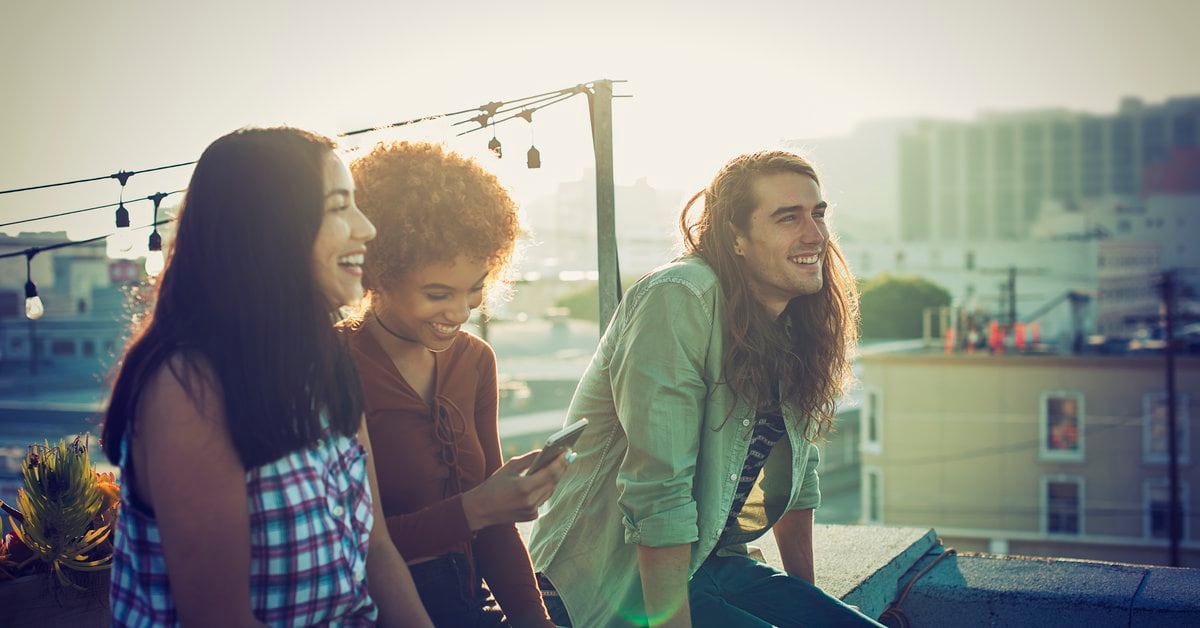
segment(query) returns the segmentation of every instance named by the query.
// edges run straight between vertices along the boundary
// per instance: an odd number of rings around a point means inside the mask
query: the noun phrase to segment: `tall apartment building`
[[[1168,436],[1163,356],[1123,355],[969,355],[924,353],[867,355],[860,358],[863,403],[861,428],[863,517],[867,523],[935,527],[947,544],[961,550],[1163,564],[1169,560],[1167,535],[1168,489]],[[1177,359],[1177,431],[1183,517],[1182,555],[1184,566],[1200,566],[1200,430],[1191,429],[1200,399],[1200,357],[1192,355]]]
[[[973,121],[926,120],[899,137],[900,190],[900,236],[905,242],[1024,239],[1049,201],[1070,208],[1084,201],[1106,198],[1133,199],[1157,193],[1195,193],[1200,187],[1200,174],[1195,167],[1200,145],[1200,97],[1179,97],[1153,106],[1132,98],[1124,100],[1116,114],[1104,115],[1057,109],[983,114]]]

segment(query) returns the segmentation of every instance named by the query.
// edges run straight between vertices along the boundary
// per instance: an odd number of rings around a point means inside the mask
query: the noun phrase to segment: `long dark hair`
[[[832,429],[836,400],[852,380],[850,360],[858,339],[858,296],[853,277],[834,239],[828,241],[823,262],[824,283],[817,293],[793,298],[785,309],[781,324],[775,321],[751,294],[742,258],[734,252],[736,230],[748,233],[750,216],[758,203],[753,190],[754,182],[766,175],[791,172],[806,176],[820,184],[814,167],[800,156],[782,151],[767,151],[741,155],[726,164],[708,187],[690,198],[679,217],[686,252],[702,257],[717,273],[725,299],[726,349],[722,364],[723,379],[739,395],[760,407],[771,405],[773,384],[778,380],[784,401],[794,406],[804,420],[803,435],[812,441]],[[692,208],[703,198],[703,209],[697,217],[691,218]]]
[[[153,312],[138,326],[119,365],[102,430],[103,449],[111,462],[119,462],[122,438],[133,429],[140,395],[157,370],[167,366],[196,400],[200,381],[219,391],[229,435],[243,465],[249,470],[317,442],[323,434],[322,415],[326,415],[333,430],[348,435],[355,433],[361,420],[362,392],[352,360],[332,327],[332,309],[313,275],[313,246],[323,218],[323,171],[335,143],[324,137],[292,128],[241,129],[214,141],[202,154],[188,186],[170,259],[158,281]]]

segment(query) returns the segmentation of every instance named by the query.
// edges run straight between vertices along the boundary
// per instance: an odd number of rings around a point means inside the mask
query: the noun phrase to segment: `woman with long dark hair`
[[[103,427],[103,450],[122,471],[123,506],[116,533],[111,594],[113,622],[123,625],[371,625],[429,625],[407,569],[383,525],[363,417],[361,388],[352,360],[331,325],[335,310],[361,297],[362,257],[376,230],[355,204],[353,181],[328,138],[290,128],[238,130],[213,142],[198,160],[187,191],[170,260],[158,282],[153,312],[134,335],[120,364]]]

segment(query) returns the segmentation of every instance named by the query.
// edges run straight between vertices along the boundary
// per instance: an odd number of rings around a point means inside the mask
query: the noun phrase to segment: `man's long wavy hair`
[[[792,406],[803,419],[802,432],[810,442],[831,431],[837,399],[852,380],[850,360],[856,344],[858,328],[858,296],[853,277],[835,241],[831,238],[824,249],[822,288],[816,293],[791,299],[779,321],[775,321],[752,294],[744,259],[735,253],[735,236],[749,231],[751,215],[759,203],[754,193],[754,183],[762,177],[784,173],[798,173],[820,182],[812,165],[800,156],[782,151],[766,151],[740,155],[724,165],[708,187],[690,198],[679,217],[686,252],[701,257],[716,271],[725,297],[726,348],[722,369],[724,381],[740,396],[762,409],[773,405],[773,383],[778,382],[783,402]],[[693,218],[693,208],[703,199],[702,210]]]

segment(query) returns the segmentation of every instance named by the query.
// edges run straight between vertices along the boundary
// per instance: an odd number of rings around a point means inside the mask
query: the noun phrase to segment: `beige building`
[[[863,405],[861,430],[863,519],[866,523],[935,527],[948,545],[961,550],[1163,564],[1168,563],[1168,480],[1164,356],[943,355],[938,353],[894,354],[862,356]],[[1200,357],[1178,357],[1176,383],[1183,526],[1181,557],[1183,566],[1200,567],[1200,469],[1196,460],[1200,439],[1189,423],[1200,399]]]

